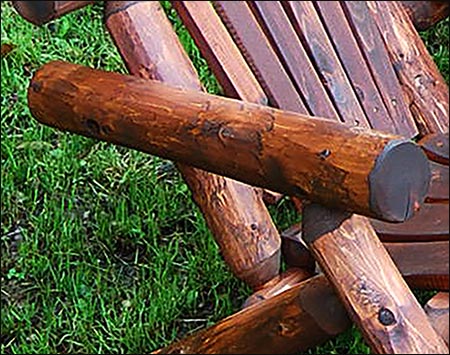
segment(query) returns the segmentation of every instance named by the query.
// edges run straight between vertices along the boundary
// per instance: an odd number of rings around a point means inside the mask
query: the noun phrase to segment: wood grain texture
[[[341,121],[350,126],[370,127],[369,123],[342,65],[324,28],[312,2],[304,1],[287,1],[282,3],[300,39],[307,50],[317,69],[325,87],[328,91],[340,116]]]
[[[388,223],[377,220],[371,220],[371,222],[377,233],[377,234],[382,241],[402,242],[413,241],[428,241],[449,240],[449,204],[424,204],[418,213],[409,220],[400,224]]]
[[[396,132],[410,138],[414,137],[419,133],[412,115],[407,105],[398,79],[391,63],[391,59],[371,13],[366,2],[362,1],[350,1],[348,2],[343,2],[342,5],[354,30],[355,35],[364,54],[366,60],[371,70],[389,113],[392,121],[396,128]]]
[[[42,25],[75,10],[82,8],[95,2],[96,1],[11,1],[14,7],[20,15],[28,21],[36,25]]]
[[[424,308],[431,323],[434,328],[441,336],[448,346],[449,342],[449,292],[440,292],[430,299],[427,303]]]
[[[449,165],[449,136],[448,132],[444,134],[440,133],[430,134],[422,138],[419,143],[424,150],[430,160],[434,161],[438,163],[443,164],[447,166]]]
[[[201,91],[202,87],[196,73],[195,69],[163,12],[162,8],[156,3],[147,3],[140,1],[108,1],[105,5],[105,24],[128,70],[132,74],[141,78],[161,81],[182,88],[187,88]]]
[[[307,109],[302,99],[296,90],[288,74],[284,68],[251,10],[246,2],[240,1],[212,1],[213,5],[257,78],[269,99],[269,105],[276,107],[282,107],[286,110],[306,113]]]
[[[423,31],[431,27],[443,19],[449,16],[450,12],[450,6],[448,1],[399,1],[404,7],[416,29],[420,31]]]
[[[322,117],[339,120],[339,116],[334,106],[302,44],[298,38],[292,25],[280,2],[276,1],[254,1],[249,4],[259,23],[265,32],[272,46],[285,67],[301,95],[309,110],[314,116]]]
[[[364,215],[390,221],[403,221],[410,218],[423,201],[428,187],[430,176],[428,161],[418,145],[394,136],[360,128],[352,128],[324,119],[312,119],[308,116],[199,92],[172,87],[163,83],[136,78],[131,76],[91,69],[83,66],[56,61],[46,64],[36,72],[28,92],[29,105],[34,116],[45,124],[143,151],[183,163],[246,183],[289,195],[300,195],[332,207],[346,209]]]
[[[333,280],[333,285],[352,319],[359,327],[366,341],[375,353],[393,354],[418,353],[423,354],[446,353],[448,348],[429,323],[423,310],[410,290],[384,247],[378,239],[368,220],[363,217],[329,210],[317,205],[309,205],[305,207],[303,218],[303,236],[328,279]]]
[[[429,133],[448,132],[449,120],[449,89],[436,65],[406,12],[399,2],[393,1],[369,1],[367,3],[372,13],[390,56],[393,66],[405,93],[411,100],[410,108],[413,114],[420,132],[423,136]]]
[[[226,28],[210,3],[203,1],[176,1],[171,2],[194,40],[200,51],[222,87],[226,96],[230,97],[239,98],[243,100],[256,103],[267,104],[268,100],[265,94]]]
[[[386,107],[377,86],[374,78],[360,49],[352,29],[339,2],[335,1],[316,1],[314,3],[324,25],[330,35],[331,40],[342,64],[345,70],[369,121],[371,127],[377,130],[394,133],[402,134],[402,126],[391,116]]]
[[[249,186],[178,163],[178,168],[191,190],[193,198],[204,215],[207,224],[219,246],[223,257],[235,275],[253,287],[260,286],[277,275],[280,267],[280,237],[262,200],[260,191],[256,191]],[[106,4],[105,11],[106,25],[130,72],[135,75],[147,79],[159,80],[180,87],[198,90],[202,89],[194,69],[170,24],[158,2],[119,2],[111,1]],[[257,99],[253,94],[248,93],[249,97]]]

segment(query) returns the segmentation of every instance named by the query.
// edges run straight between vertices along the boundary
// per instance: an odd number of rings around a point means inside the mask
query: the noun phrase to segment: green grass
[[[225,265],[198,209],[193,203],[188,189],[170,162],[138,152],[55,130],[38,124],[30,115],[26,103],[26,91],[32,71],[50,60],[60,59],[106,70],[126,73],[125,68],[102,23],[101,6],[97,5],[68,15],[41,28],[31,25],[18,16],[8,2],[1,2],[1,42],[15,44],[15,49],[1,60],[1,283],[1,353],[146,353],[163,346],[191,331],[212,324],[237,310],[251,291],[232,275]],[[369,353],[359,332],[354,328],[308,353]],[[166,10],[198,70],[202,81],[210,93],[221,93],[219,88],[199,53],[166,3]],[[448,19],[434,29],[423,34],[448,82]],[[288,201],[284,200],[270,210],[279,229],[284,229],[297,218]],[[430,294],[418,294],[425,300]]]

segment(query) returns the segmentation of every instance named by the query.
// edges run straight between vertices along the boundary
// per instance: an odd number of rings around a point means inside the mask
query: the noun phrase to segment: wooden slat
[[[434,61],[412,23],[404,8],[396,1],[367,1],[369,6],[388,51],[396,72],[405,92],[412,100],[411,108],[421,134],[424,135],[429,133],[448,132],[449,122],[449,89]],[[381,60],[375,56],[374,60]]]
[[[449,136],[448,132],[444,134],[440,133],[432,134],[426,136],[419,141],[419,143],[429,158],[429,159],[441,164],[449,166]]]
[[[396,243],[385,243],[383,244],[394,261],[405,280],[411,288],[434,290],[449,290],[449,241],[439,241],[437,242],[418,242]]]
[[[449,240],[449,204],[426,204],[421,207],[420,212],[407,221],[399,224],[393,223],[387,223],[377,220],[371,220],[372,224],[381,240],[384,241],[398,242],[413,241],[430,241]]]
[[[272,106],[281,107],[287,110],[303,113],[309,112],[284,68],[275,53],[247,3],[238,1],[214,1],[213,4],[222,20],[234,39],[267,95]]]
[[[448,203],[449,199],[449,167],[445,165],[440,164],[430,161],[431,171],[431,180],[429,188],[425,202],[443,202]]]
[[[210,3],[203,1],[174,1],[173,5],[195,42],[206,61],[224,90],[224,94],[229,97],[239,98],[245,101],[263,104],[267,104],[268,100],[263,90],[256,79],[223,23]]]
[[[328,36],[312,3],[306,1],[290,2],[283,2],[286,11],[296,31],[312,59],[321,76],[325,86],[330,94],[343,122],[351,126],[357,126],[370,127],[369,123],[347,76],[335,52],[332,44]]]
[[[397,133],[409,138],[416,136],[418,131],[411,113],[407,105],[389,56],[371,13],[365,1],[350,1],[348,2],[342,2],[344,11],[346,12],[350,22],[353,27],[357,39],[375,79],[391,117]]]
[[[335,1],[315,1],[316,8],[319,13],[324,24],[331,36],[330,36],[340,60],[345,69],[363,107],[372,128],[392,133],[398,133],[397,123],[391,117],[385,105],[377,87],[371,72],[369,69],[351,28],[339,2]]]
[[[339,120],[339,116],[305,50],[302,44],[296,35],[295,30],[291,24],[280,2],[276,1],[254,1],[249,3],[260,24],[265,29],[271,43],[286,67],[311,113],[316,116],[329,118]]]
[[[316,262],[310,251],[306,246],[301,237],[302,233],[302,223],[297,223],[281,233],[282,245],[281,249],[283,258],[287,265],[291,267],[297,268],[301,268],[305,270],[314,271],[316,267]]]

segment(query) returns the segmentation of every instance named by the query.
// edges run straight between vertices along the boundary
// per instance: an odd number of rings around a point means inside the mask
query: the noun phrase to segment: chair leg
[[[279,274],[281,240],[262,199],[262,192],[244,184],[180,164],[178,168],[191,190],[194,199],[201,210],[225,260],[235,275],[253,288],[257,288]],[[158,2],[110,1],[106,3],[105,14],[106,25],[128,68],[131,73],[145,78],[163,81],[173,85],[194,89],[201,90],[201,85],[189,60],[162,9]]]
[[[443,354],[448,352],[447,346],[432,327],[425,314],[384,247],[379,240],[368,219],[344,212],[330,210],[318,205],[312,204],[305,207],[303,218],[303,236],[325,274],[333,285],[353,321],[357,324],[368,344],[374,352],[386,354],[399,353],[438,353]]]

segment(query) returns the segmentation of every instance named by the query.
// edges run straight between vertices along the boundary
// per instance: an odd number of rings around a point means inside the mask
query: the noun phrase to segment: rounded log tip
[[[378,157],[372,170],[369,176],[369,188],[370,198],[369,203],[371,208],[376,214],[378,218],[391,222],[404,222],[413,216],[416,211],[418,211],[426,196],[431,178],[431,172],[428,160],[421,148],[412,141],[400,139],[388,143]]]
[[[12,3],[17,12],[25,19],[35,25],[40,26],[51,20],[54,13],[54,1],[13,1]]]
[[[106,1],[104,7],[104,20],[106,21],[110,16],[114,14],[122,11],[125,10],[135,4],[139,3],[141,1]]]

